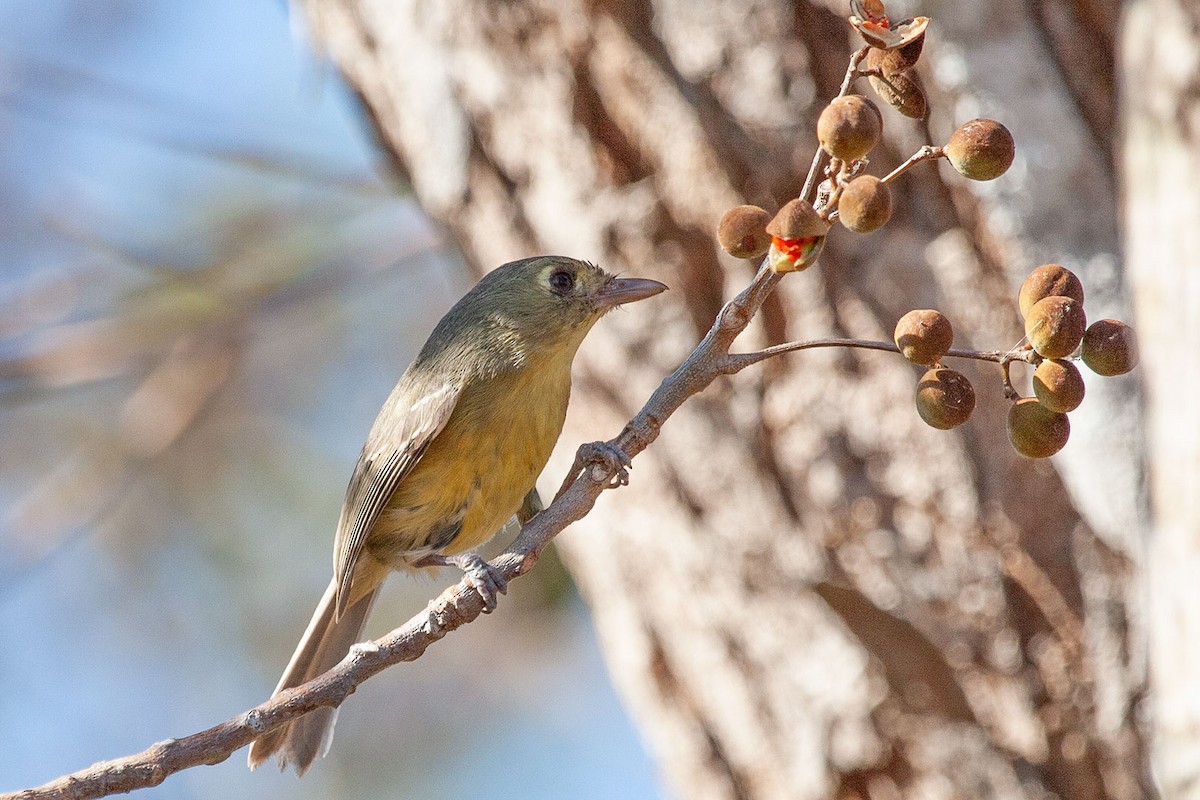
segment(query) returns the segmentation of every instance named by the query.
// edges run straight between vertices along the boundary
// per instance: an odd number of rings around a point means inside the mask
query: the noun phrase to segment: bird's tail
[[[348,608],[335,621],[336,585],[334,580],[325,592],[274,693],[298,686],[327,671],[342,660],[359,638],[378,591],[378,586]],[[251,744],[247,760],[250,769],[255,769],[274,754],[282,770],[290,764],[302,776],[317,758],[325,755],[330,746],[338,708],[320,707],[294,721],[268,731]]]

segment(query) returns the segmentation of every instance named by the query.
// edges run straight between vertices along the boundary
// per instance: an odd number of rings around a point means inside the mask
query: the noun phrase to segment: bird
[[[370,429],[347,488],[335,535],[333,576],[273,694],[298,686],[336,666],[360,638],[369,612],[386,577],[393,571],[414,572],[427,567],[452,565],[462,569],[490,611],[505,588],[505,579],[474,551],[516,517],[522,524],[541,508],[535,484],[561,432],[569,400],[572,362],[585,336],[602,316],[620,305],[652,297],[668,288],[655,280],[614,276],[592,263],[563,256],[540,256],[507,263],[488,273],[445,314],[391,392]],[[322,707],[264,733],[251,744],[247,763],[252,770],[274,755],[282,771],[290,765],[302,776],[329,748],[338,709]]]

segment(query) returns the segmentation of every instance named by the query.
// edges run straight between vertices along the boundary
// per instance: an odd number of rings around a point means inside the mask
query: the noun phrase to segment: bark
[[[1098,389],[1059,470],[1015,456],[1006,440],[1000,378],[994,369],[966,364],[981,402],[973,420],[956,434],[925,428],[912,408],[915,369],[887,353],[815,350],[777,360],[716,384],[679,410],[636,466],[630,487],[608,497],[560,543],[589,602],[616,682],[675,795],[692,798],[945,797],[1143,797],[1151,795],[1138,707],[1145,681],[1137,606],[1130,600],[1138,567],[1136,418],[1101,438],[1104,411],[1132,405],[1120,388]],[[542,2],[306,0],[311,30],[352,82],[417,195],[480,270],[536,252],[563,252],[673,286],[649,328],[640,313],[612,315],[583,349],[567,443],[612,436],[707,329],[723,300],[749,281],[753,269],[718,254],[711,232],[725,208],[747,201],[775,209],[799,191],[814,145],[814,117],[837,89],[852,47],[840,2]],[[1021,339],[1014,292],[1025,272],[1047,260],[1070,260],[1103,306],[1121,299],[1111,155],[1102,146],[1114,105],[1111,63],[1058,55],[1044,13],[1058,21],[1091,12],[1097,36],[1116,37],[1110,3],[1056,3],[1032,15],[1020,2],[944,3],[922,69],[936,112],[926,127],[885,111],[886,142],[873,156],[872,173],[883,174],[932,136],[936,144],[972,115],[1011,121],[1023,156],[1009,176],[985,187],[967,186],[944,168],[913,169],[895,185],[898,210],[884,231],[865,237],[834,230],[818,267],[784,281],[747,334],[747,347],[825,335],[888,340],[895,321],[909,308],[938,307],[951,316],[961,345],[1002,349]]]
[[[1194,3],[1142,0],[1128,5],[1123,32],[1122,192],[1126,258],[1134,295],[1146,390],[1148,467],[1153,526],[1149,541],[1144,593],[1150,600],[1152,684],[1155,690],[1155,767],[1166,797],[1200,799],[1200,698],[1196,678],[1200,671],[1200,606],[1196,577],[1200,572],[1200,421],[1195,405],[1200,379],[1195,367],[1200,346],[1200,282],[1195,275],[1200,259],[1200,100],[1200,12]]]

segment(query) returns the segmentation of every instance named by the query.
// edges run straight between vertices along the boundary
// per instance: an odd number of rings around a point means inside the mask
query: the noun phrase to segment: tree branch
[[[220,763],[263,733],[322,706],[338,707],[363,681],[393,665],[419,658],[431,644],[483,614],[483,600],[465,579],[441,593],[424,610],[393,631],[374,641],[356,645],[336,667],[303,685],[280,693],[267,701],[205,731],[152,745],[141,753],[97,764],[37,787],[0,795],[0,800],[86,800],[158,785],[169,775],[194,766]],[[749,286],[721,309],[712,328],[682,364],[668,376],[618,436],[601,449],[617,449],[631,460],[657,438],[662,425],[687,399],[703,390],[717,377],[728,372],[729,347],[748,324],[781,277],[764,264]],[[591,451],[581,447],[581,455],[556,499],[525,525],[510,547],[493,563],[509,581],[531,570],[546,545],[561,531],[590,512],[602,491],[620,484],[615,480],[623,471],[623,465],[582,455]]]
[[[730,354],[724,358],[724,373],[733,374],[772,357],[802,350],[831,347],[841,347],[855,349],[864,349],[900,353],[899,347],[893,343],[887,342],[833,338],[824,338],[784,343],[753,352]],[[1031,349],[1016,349],[1008,351],[980,351],[969,349],[952,348],[946,352],[945,357],[964,358],[998,363],[1004,368],[1007,382],[1007,367],[1013,360],[1034,364],[1042,361],[1041,356]]]

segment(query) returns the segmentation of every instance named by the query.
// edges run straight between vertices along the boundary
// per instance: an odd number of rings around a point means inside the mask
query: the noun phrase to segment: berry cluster
[[[1032,271],[1021,286],[1018,301],[1025,323],[1027,346],[1034,351],[1033,398],[1022,398],[1011,392],[1014,402],[1008,417],[1009,438],[1016,450],[1029,457],[1044,458],[1058,452],[1067,442],[1071,430],[1067,413],[1076,409],[1084,399],[1085,385],[1082,375],[1070,358],[1078,349],[1085,364],[1098,375],[1113,376],[1130,372],[1137,364],[1136,338],[1132,328],[1120,321],[1105,319],[1088,326],[1084,309],[1084,290],[1081,282],[1071,271],[1058,264],[1046,264]]]
[[[868,44],[853,57],[841,93],[820,113],[816,131],[819,147],[804,195],[785,204],[774,216],[758,206],[741,205],[726,212],[717,228],[717,240],[730,255],[744,260],[765,257],[771,269],[779,273],[802,271],[817,261],[833,222],[856,233],[871,233],[887,223],[892,213],[890,182],[917,163],[944,157],[965,178],[987,182],[1005,174],[1015,158],[1014,138],[1001,122],[977,118],[960,126],[943,147],[925,146],[884,178],[866,174],[869,154],[882,137],[883,117],[872,100],[848,92],[855,78],[867,77],[875,95],[905,116],[923,120],[929,106],[914,68],[920,56],[929,22],[924,16],[891,24],[882,0],[856,0],[850,22]],[[1078,349],[1085,364],[1099,375],[1121,375],[1137,365],[1136,343],[1132,329],[1117,320],[1103,320],[1088,327],[1083,309],[1083,288],[1077,277],[1061,265],[1049,264],[1035,269],[1024,282],[1018,298],[1028,344],[1006,352],[951,351],[954,332],[948,319],[937,310],[915,310],[904,315],[895,328],[895,348],[910,362],[928,367],[918,382],[915,399],[918,413],[927,424],[940,429],[953,429],[969,418],[976,404],[975,391],[966,376],[941,364],[947,355],[995,361],[1001,365],[1005,393],[1013,402],[1008,419],[1009,438],[1018,453],[1035,458],[1049,457],[1065,445],[1071,428],[1066,414],[1081,405],[1086,387],[1072,359]],[[1012,388],[1008,368],[1014,360],[1036,365],[1033,377],[1034,397],[1022,397]],[[828,158],[814,201],[807,200],[817,167]],[[836,345],[891,349],[887,344],[835,340]]]
[[[822,152],[829,160],[814,203],[803,197],[791,200],[773,217],[758,206],[740,206],[727,212],[718,226],[718,239],[725,250],[737,258],[756,259],[766,255],[771,268],[777,272],[801,271],[817,261],[826,235],[834,220],[855,233],[871,233],[887,223],[893,210],[889,183],[917,162],[945,157],[961,175],[976,180],[991,180],[1005,173],[1016,153],[1011,133],[1000,123],[989,119],[975,119],[958,128],[943,147],[925,147],[900,167],[882,178],[864,173],[869,163],[867,156],[882,138],[883,118],[876,104],[862,95],[841,93],[819,114],[816,134]],[[914,68],[920,56],[929,19],[920,17],[891,26],[880,2],[874,0],[859,9],[867,18],[852,16],[850,21],[869,44],[852,60],[847,86],[854,77],[867,77],[877,96],[905,116],[923,119],[929,106]]]
[[[1098,374],[1108,376],[1128,373],[1137,363],[1136,339],[1132,328],[1121,321],[1106,319],[1087,326],[1083,305],[1084,290],[1080,281],[1071,271],[1058,264],[1046,264],[1032,271],[1023,283],[1018,296],[1028,343],[996,358],[1002,365],[1006,395],[1013,401],[1007,423],[1009,438],[1018,453],[1033,458],[1045,458],[1061,450],[1070,436],[1069,414],[1083,402],[1085,391],[1083,376],[1071,360],[1078,349],[1085,364]],[[897,349],[909,362],[932,367],[920,378],[915,397],[918,413],[928,425],[941,429],[954,428],[969,419],[976,402],[973,388],[966,376],[941,364],[953,343],[953,329],[947,317],[935,310],[913,310],[904,315],[897,324],[894,338]],[[1008,365],[1017,359],[1036,365],[1032,380],[1034,397],[1020,397],[1008,380]],[[985,358],[988,354],[965,351],[951,355]]]

